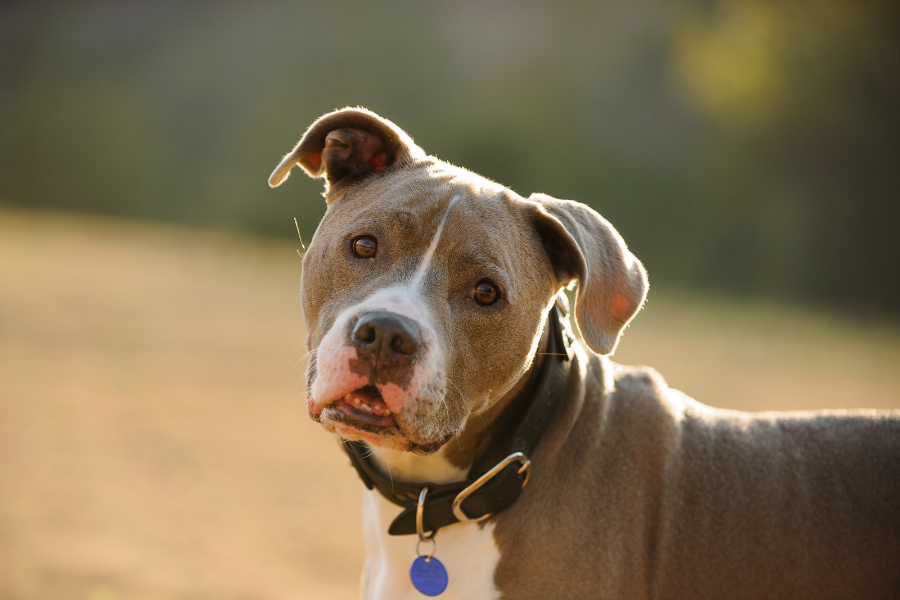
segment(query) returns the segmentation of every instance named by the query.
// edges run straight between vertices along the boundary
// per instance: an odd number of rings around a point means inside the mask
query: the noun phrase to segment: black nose
[[[364,315],[358,319],[351,336],[351,341],[357,349],[357,354],[361,357],[367,357],[378,362],[380,366],[388,366],[399,361],[407,360],[415,356],[421,347],[421,337],[418,328],[412,320],[399,314],[387,312],[373,312]]]

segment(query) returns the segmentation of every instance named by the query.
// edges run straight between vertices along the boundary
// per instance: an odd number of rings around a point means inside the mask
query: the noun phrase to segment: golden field
[[[360,484],[333,439],[308,420],[302,396],[304,335],[299,302],[299,244],[125,221],[0,209],[0,598],[14,600],[355,598],[362,557],[359,512]],[[651,289],[649,303],[622,340],[617,361],[653,365],[675,386],[711,405],[751,410],[859,407],[900,409],[900,328],[893,322],[853,322],[824,313]]]

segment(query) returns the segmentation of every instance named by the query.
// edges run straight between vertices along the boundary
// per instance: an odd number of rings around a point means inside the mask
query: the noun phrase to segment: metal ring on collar
[[[423,523],[424,511],[424,504],[426,496],[429,490],[428,485],[421,490],[418,501],[416,511],[416,526],[418,537],[421,542],[429,541],[433,541],[436,531],[432,531],[429,535],[425,535]]]
[[[425,556],[426,562],[429,562],[436,552],[436,541],[434,538],[434,534],[432,534],[432,537],[427,540],[421,540],[417,541],[416,546],[416,553],[419,557],[423,556],[420,550],[420,545],[425,541],[430,541],[432,544],[432,548],[430,553]]]
[[[515,452],[496,465],[457,495],[452,504],[452,509],[453,513],[460,522],[470,523],[471,522],[478,522],[490,517],[492,512],[477,518],[469,518],[462,510],[461,506],[464,500],[501,471],[512,462],[517,461],[523,465],[518,469],[518,474],[525,473],[525,479],[522,485],[523,489],[527,484],[529,479],[531,461],[521,452]],[[419,510],[417,508],[417,526],[421,535],[421,531],[419,513],[421,509],[423,496],[420,496]]]

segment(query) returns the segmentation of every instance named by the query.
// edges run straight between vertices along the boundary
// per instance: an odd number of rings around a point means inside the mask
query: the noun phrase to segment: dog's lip
[[[346,439],[357,439],[379,446],[426,455],[435,452],[454,436],[455,432],[440,439],[425,443],[416,443],[406,436],[394,418],[394,414],[387,406],[377,388],[371,384],[353,391],[336,400],[331,400],[323,406],[309,398],[311,414],[314,420],[322,424],[326,430],[337,434]]]
[[[373,426],[388,428],[397,426],[393,415],[376,387],[369,385],[349,393],[342,398],[327,404],[326,410],[330,409],[339,411],[351,420],[363,423],[369,430]],[[347,418],[341,419],[347,425]]]
[[[318,420],[327,431],[338,434],[342,439],[364,441],[371,445],[384,447],[406,452],[412,445],[411,441],[405,436],[395,422],[389,425],[383,425],[373,421],[368,414],[354,414],[341,408],[340,401],[324,408]],[[386,418],[393,420],[392,416]]]

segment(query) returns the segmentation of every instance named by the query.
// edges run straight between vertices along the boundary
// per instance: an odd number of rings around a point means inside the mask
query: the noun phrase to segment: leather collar
[[[528,386],[503,412],[526,410],[512,437],[491,446],[472,466],[468,480],[446,484],[396,482],[384,474],[370,458],[371,452],[364,442],[340,440],[353,466],[368,489],[376,489],[388,500],[405,509],[390,524],[389,535],[407,535],[417,533],[416,512],[422,489],[429,488],[423,503],[423,530],[435,532],[442,527],[462,521],[478,521],[507,508],[515,502],[528,480],[529,458],[546,429],[563,395],[569,369],[571,333],[562,329],[569,309],[562,292],[547,317],[550,331],[546,357],[536,378],[536,384]],[[495,473],[489,477],[483,477],[493,469]],[[453,506],[462,492],[462,499]]]

